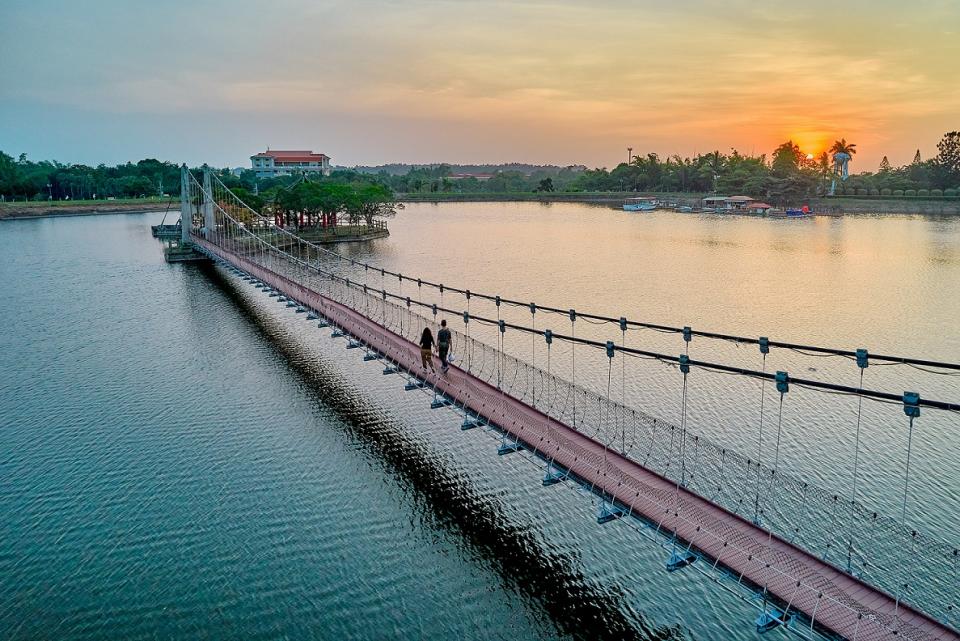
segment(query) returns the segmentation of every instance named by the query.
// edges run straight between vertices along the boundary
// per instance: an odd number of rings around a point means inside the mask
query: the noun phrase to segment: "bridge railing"
[[[959,553],[953,546],[923,534],[837,494],[755,462],[694,433],[566,381],[551,372],[549,357],[546,371],[460,332],[453,331],[453,352],[460,367],[511,396],[605,444],[609,448],[740,516],[757,521],[776,535],[818,555],[844,572],[848,567],[854,575],[955,627]],[[384,290],[378,291],[334,274],[325,253],[289,233],[270,227],[251,230],[218,204],[213,229],[205,229],[195,221],[194,230],[231,252],[349,307],[381,324],[385,328],[417,344],[422,327],[434,325],[435,318],[420,312],[431,308]]]

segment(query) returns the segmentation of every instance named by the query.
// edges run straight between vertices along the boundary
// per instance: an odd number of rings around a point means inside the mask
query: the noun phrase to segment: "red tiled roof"
[[[268,150],[253,156],[253,158],[272,158],[276,161],[283,162],[305,162],[320,161],[323,159],[329,159],[329,157],[321,153],[314,153],[309,150]]]

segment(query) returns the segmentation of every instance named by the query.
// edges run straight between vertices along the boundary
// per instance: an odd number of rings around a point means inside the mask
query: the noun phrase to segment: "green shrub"
[[[880,191],[878,189],[874,188],[872,188],[871,190],[870,188],[869,194],[872,196],[878,196],[880,195]]]
[[[904,191],[904,195],[908,197],[915,197],[917,194],[916,190],[912,189],[908,189]]]
[[[948,197],[953,198],[957,197],[958,194],[958,190],[953,188],[949,188],[944,191],[944,196]]]
[[[921,189],[917,191],[917,196],[922,197],[926,197],[930,196],[930,194],[929,190],[925,189]]]
[[[856,189],[856,194],[860,196],[863,196],[868,195],[868,190],[864,188],[860,188]]]
[[[940,189],[932,189],[929,194],[933,197],[943,197],[943,191]]]
[[[885,188],[881,190],[881,195],[885,196],[889,196],[892,194],[892,190],[888,188]]]
[[[898,189],[893,191],[893,195],[896,196],[900,196],[900,197],[904,196],[904,190],[900,189]]]

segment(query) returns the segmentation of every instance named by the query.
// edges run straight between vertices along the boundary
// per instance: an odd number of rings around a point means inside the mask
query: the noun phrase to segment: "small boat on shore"
[[[623,210],[629,212],[652,211],[658,208],[658,200],[654,197],[638,197],[628,199],[622,206]]]
[[[785,216],[789,218],[798,218],[811,217],[815,215],[808,206],[804,205],[803,207],[799,208],[789,208],[785,210]]]
[[[776,210],[771,210],[766,214],[771,217],[790,218],[805,218],[814,217],[816,214],[810,210],[808,206],[804,206],[801,208],[788,208],[782,211]]]

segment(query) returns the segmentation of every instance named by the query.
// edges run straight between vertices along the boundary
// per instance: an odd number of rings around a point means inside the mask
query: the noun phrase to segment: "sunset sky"
[[[314,149],[343,165],[395,162],[524,162],[613,166],[625,159],[627,145],[636,153],[687,154],[716,150],[767,153],[790,137],[806,152],[817,153],[840,135],[859,144],[852,171],[875,170],[883,154],[895,165],[909,163],[917,147],[928,158],[943,133],[960,128],[960,4],[957,0],[873,1],[633,0],[472,2],[460,0],[404,0],[147,1],[5,0],[0,5],[0,151],[71,162],[112,163],[148,157],[229,166],[249,165],[249,155],[268,147]]]

